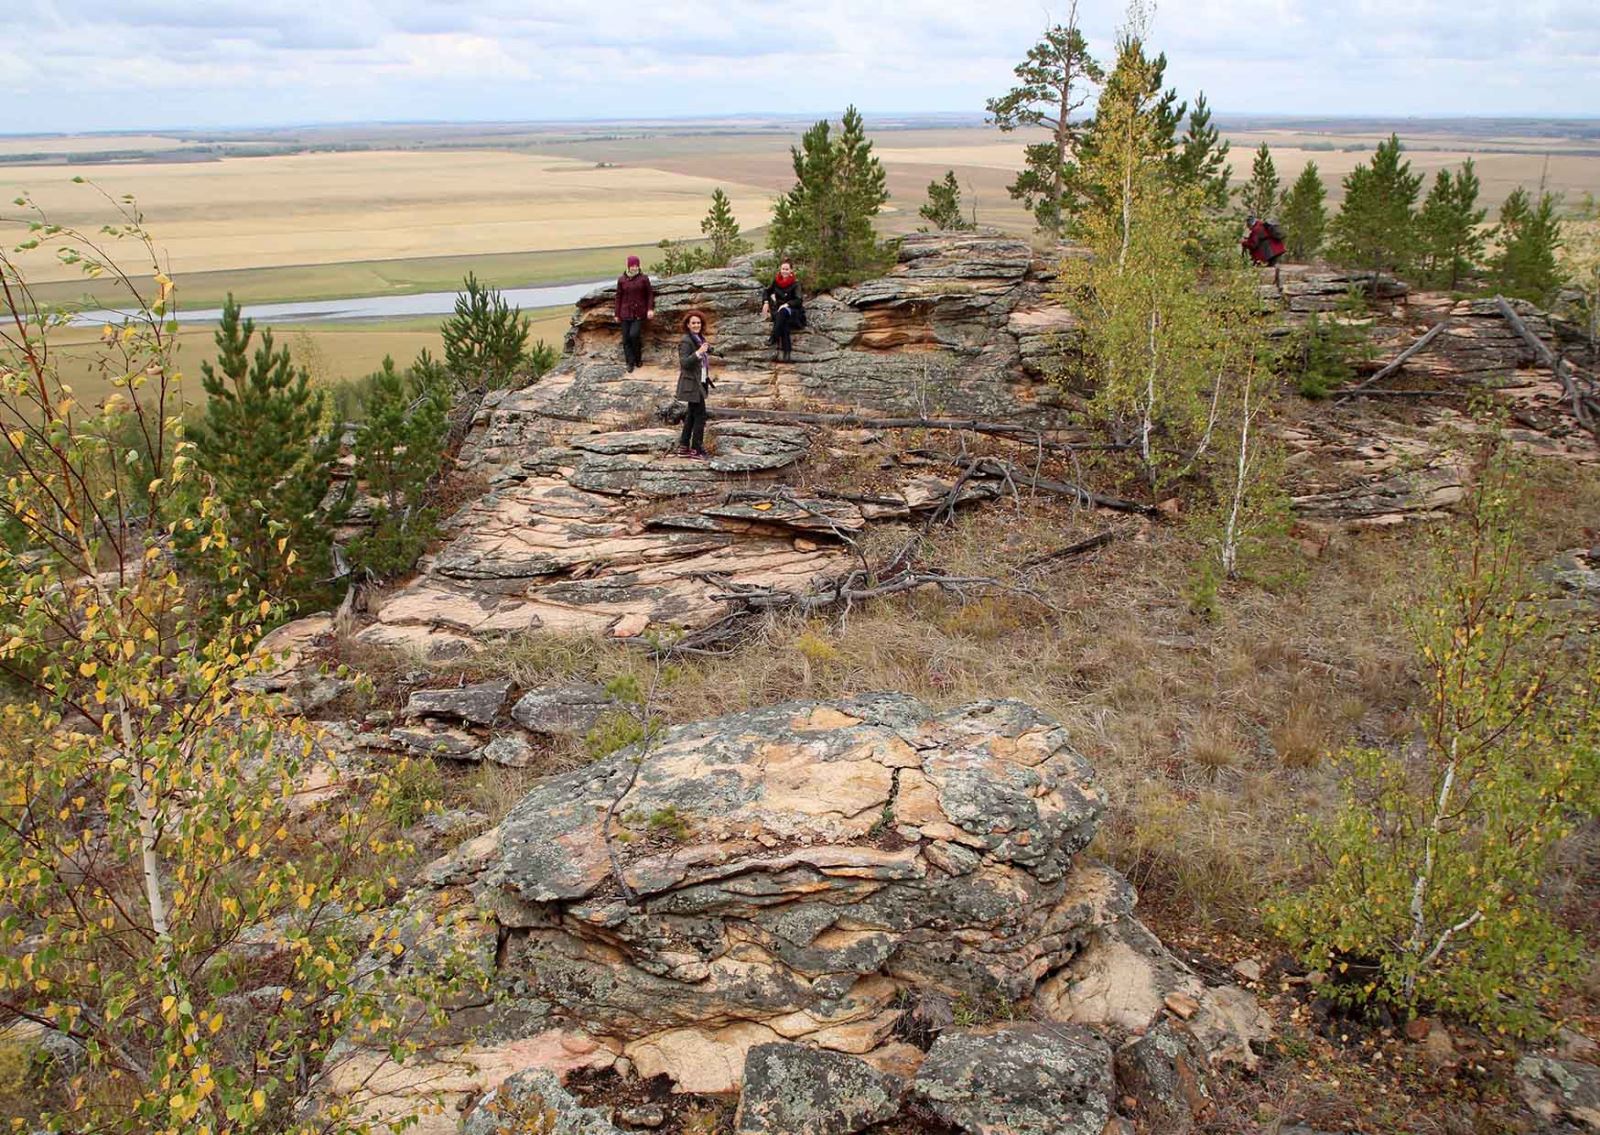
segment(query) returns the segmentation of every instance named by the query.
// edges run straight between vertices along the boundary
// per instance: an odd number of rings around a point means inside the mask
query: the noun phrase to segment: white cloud
[[[319,0],[13,0],[0,6],[0,56],[9,91],[0,106],[0,131],[238,125],[424,116],[486,119],[837,111],[849,100],[876,111],[981,111],[984,99],[1007,88],[1012,67],[1062,2],[927,0],[812,0],[800,5],[681,0],[582,6],[549,0]],[[1187,98],[1203,87],[1220,112],[1356,114],[1600,114],[1600,5],[1591,0],[1495,0],[1468,8],[1442,0],[1345,0],[1173,0],[1157,12],[1150,41],[1169,58],[1168,80]],[[1094,50],[1108,56],[1122,10],[1116,0],[1084,0],[1081,20]]]

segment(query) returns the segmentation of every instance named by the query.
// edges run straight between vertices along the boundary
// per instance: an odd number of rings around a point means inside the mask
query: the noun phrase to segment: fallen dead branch
[[[1393,360],[1360,384],[1340,393],[1340,397],[1336,399],[1335,405],[1341,404],[1350,398],[1356,396],[1397,371],[1411,358],[1423,350],[1439,335],[1451,325],[1447,318],[1436,324],[1406,348]]]
[[[1078,556],[1105,546],[1114,541],[1118,535],[1117,529],[1109,529],[1085,539],[1031,558],[1019,565],[1019,571],[1025,571],[1045,565]]]
[[[1134,501],[1098,493],[1079,485],[1033,474],[1021,469],[1009,462],[990,456],[983,456],[973,459],[973,464],[980,475],[1009,480],[1015,484],[1054,494],[1074,498],[1081,504],[1095,507],[1153,517],[1161,515],[1155,507]],[[918,450],[919,454],[959,466],[962,460],[954,455],[927,450]]]
[[[1553,373],[1561,384],[1567,400],[1580,425],[1600,440],[1600,390],[1593,381],[1582,378],[1561,358],[1557,356],[1525,323],[1503,295],[1496,295],[1495,302],[1500,314],[1534,353],[1539,362]]]

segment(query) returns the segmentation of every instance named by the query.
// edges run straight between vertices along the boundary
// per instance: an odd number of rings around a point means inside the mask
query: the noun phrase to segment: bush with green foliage
[[[507,386],[523,362],[529,333],[529,320],[516,308],[509,305],[499,289],[480,284],[473,273],[469,273],[455,302],[454,314],[441,325],[445,367],[462,389],[499,389]]]
[[[975,224],[963,214],[960,187],[953,170],[948,170],[943,179],[930,182],[927,189],[928,201],[919,208],[919,215],[930,224],[918,231],[967,231],[976,228]]]
[[[279,598],[318,598],[325,595],[330,574],[331,535],[342,502],[327,503],[340,436],[325,424],[323,391],[311,389],[308,371],[294,366],[288,347],[276,347],[271,329],[264,330],[252,354],[255,326],[229,294],[215,336],[218,363],[201,362],[201,382],[207,396],[202,416],[192,432],[196,455],[226,509],[228,530],[253,583]]]
[[[386,579],[409,570],[435,533],[436,515],[427,503],[428,487],[441,468],[448,431],[449,390],[437,370],[413,370],[401,376],[390,357],[385,357],[382,368],[372,376],[366,419],[357,431],[354,445],[355,475],[375,501],[368,530],[350,543],[346,553],[354,569],[376,579]]]
[[[1089,412],[1108,427],[1114,438],[1134,446],[1152,489],[1185,471],[1207,430],[1219,350],[1225,337],[1214,292],[1200,286],[1201,268],[1191,243],[1203,226],[1206,194],[1199,184],[1178,180],[1173,168],[1173,94],[1162,90],[1163,57],[1151,58],[1138,38],[1129,34],[1119,41],[1117,62],[1103,89],[1094,121],[1083,144],[1080,184],[1088,189],[1074,221],[1076,235],[1094,255],[1088,261],[1070,261],[1062,267],[1062,297],[1083,320],[1087,377],[1096,391]]]
[[[1313,312],[1302,329],[1291,338],[1286,362],[1298,392],[1304,397],[1315,400],[1326,398],[1349,382],[1354,376],[1351,358],[1353,350],[1364,336],[1360,328],[1337,319],[1325,319]]]
[[[23,552],[0,546],[0,670],[18,681],[0,710],[0,1013],[75,1042],[82,1065],[41,1095],[27,1130],[135,1135],[157,1132],[307,1132],[350,1135],[372,1130],[363,1104],[311,1118],[300,1108],[306,1096],[327,1090],[363,1045],[403,1059],[473,971],[453,949],[433,976],[416,978],[399,967],[406,910],[389,907],[390,870],[406,852],[381,824],[388,782],[382,769],[354,784],[333,764],[316,728],[248,687],[275,660],[256,651],[263,628],[283,613],[243,567],[226,514],[183,431],[175,378],[176,325],[166,315],[171,286],[131,204],[117,223],[90,236],[38,219],[37,241],[124,289],[121,304],[135,311],[90,350],[115,391],[100,407],[81,406],[55,366],[58,320],[39,305],[18,265],[0,249],[0,317],[21,336],[0,339],[0,449],[14,464],[0,491],[0,510],[27,534]],[[106,256],[114,241],[133,241],[156,279],[154,299]],[[146,444],[126,449],[117,441],[127,421],[136,422]],[[192,539],[200,556],[184,563],[172,551]],[[307,783],[339,787],[330,799],[306,794]]]
[[[1428,566],[1432,582],[1406,616],[1426,699],[1419,711],[1417,743],[1397,750],[1357,747],[1345,753],[1341,805],[1309,828],[1312,878],[1269,910],[1270,920],[1312,966],[1331,974],[1323,993],[1349,1005],[1388,1006],[1401,1012],[1450,1011],[1484,1026],[1520,1033],[1541,1031],[1540,1003],[1575,975],[1584,953],[1582,942],[1554,920],[1541,904],[1541,886],[1555,844],[1600,809],[1600,666],[1593,646],[1573,642],[1551,619],[1530,571],[1522,535],[1530,503],[1525,465],[1492,422],[1471,488],[1457,520],[1436,536]]]
[[[817,122],[791,151],[796,184],[776,203],[768,238],[770,247],[779,257],[792,260],[814,292],[874,275],[889,265],[893,250],[878,241],[872,222],[889,196],[883,164],[874,156],[859,112],[852,106],[846,109],[837,134],[827,120]]]

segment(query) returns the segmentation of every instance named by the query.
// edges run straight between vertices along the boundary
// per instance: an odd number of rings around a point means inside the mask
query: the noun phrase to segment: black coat
[[[784,304],[789,304],[791,311],[791,325],[798,328],[803,328],[806,322],[800,283],[798,279],[787,287],[782,287],[775,282],[769,284],[763,294],[763,303],[769,307],[769,318],[775,320],[779,308]]]
[[[680,366],[676,394],[676,399],[687,402],[703,402],[706,397],[706,389],[701,380],[702,371],[700,359],[697,354],[698,346],[693,335],[686,332],[680,340],[679,353],[679,362]]]

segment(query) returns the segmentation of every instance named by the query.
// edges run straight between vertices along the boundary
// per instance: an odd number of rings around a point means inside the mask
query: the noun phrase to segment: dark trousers
[[[707,417],[707,408],[704,400],[687,402],[687,412],[680,437],[680,446],[701,451],[704,447],[704,436]]]
[[[642,351],[644,319],[625,319],[621,321],[622,335],[622,343],[626,366],[631,369],[642,365]]]
[[[792,346],[792,329],[794,322],[794,312],[790,309],[780,309],[773,314],[773,329],[769,340],[779,346],[785,359],[790,355]]]

